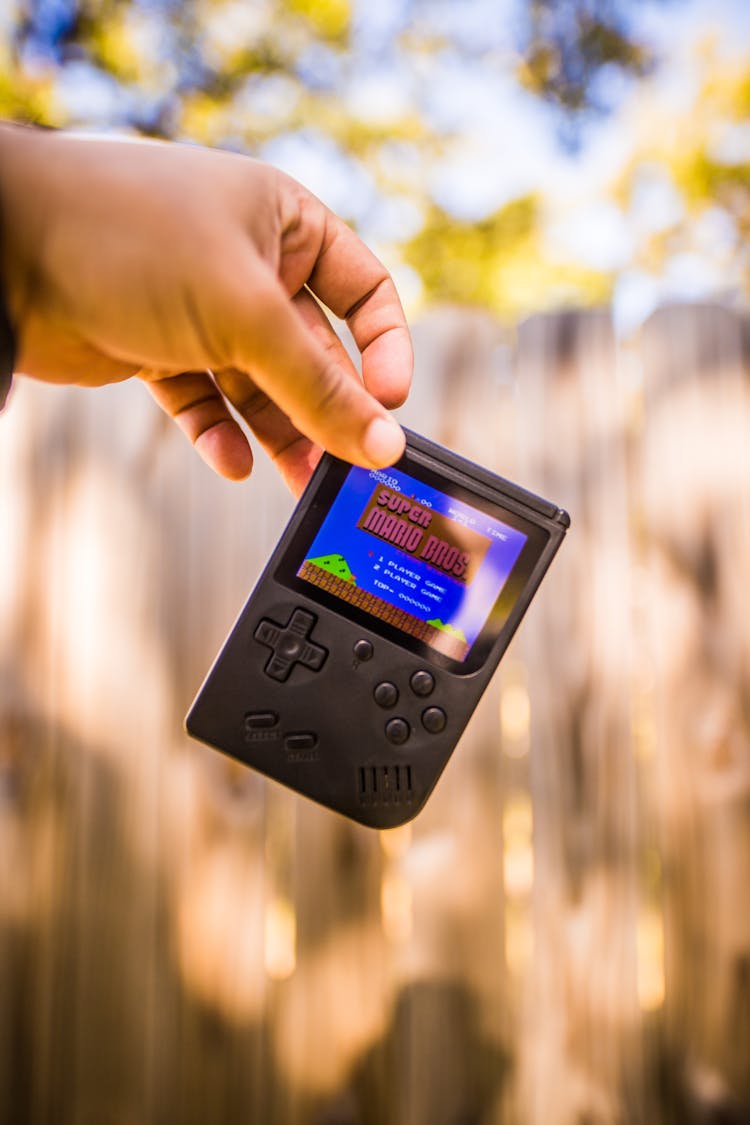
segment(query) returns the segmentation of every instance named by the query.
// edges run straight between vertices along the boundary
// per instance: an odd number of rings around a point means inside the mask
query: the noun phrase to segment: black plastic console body
[[[569,527],[569,516],[559,507],[407,430],[407,451],[392,469],[368,471],[324,455],[266,567],[201,688],[185,721],[188,733],[290,788],[362,824],[382,829],[403,824],[417,815],[436,783]]]

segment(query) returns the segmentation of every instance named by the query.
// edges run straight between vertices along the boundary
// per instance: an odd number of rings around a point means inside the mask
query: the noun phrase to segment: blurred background
[[[718,0],[5,0],[0,8],[0,116],[47,124],[175,138],[249,152],[289,170],[354,225],[394,272],[413,327],[418,370],[403,422],[568,507],[574,527],[429,804],[412,826],[377,834],[320,809],[184,737],[181,719],[291,511],[292,502],[262,456],[250,482],[234,486],[214,478],[137,384],[83,392],[18,382],[0,422],[0,1125],[694,1125],[750,1122],[750,328],[750,5]]]

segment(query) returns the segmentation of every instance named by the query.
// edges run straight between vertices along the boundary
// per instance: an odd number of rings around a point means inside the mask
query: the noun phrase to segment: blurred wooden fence
[[[403,421],[569,508],[573,530],[428,807],[411,827],[382,834],[352,826],[183,737],[182,715],[292,508],[288,496],[262,458],[250,483],[236,487],[214,479],[135,384],[91,392],[18,385],[0,430],[0,1125],[668,1125],[750,1121],[750,412],[747,320],[720,307],[681,307],[659,311],[633,342],[617,343],[605,311],[533,318],[513,334],[477,314],[437,311],[416,327],[417,378]]]

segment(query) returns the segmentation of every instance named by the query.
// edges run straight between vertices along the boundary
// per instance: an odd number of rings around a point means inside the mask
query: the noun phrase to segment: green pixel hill
[[[338,554],[329,555],[312,558],[305,560],[308,564],[313,565],[327,572],[344,581],[355,584],[355,578],[351,571],[347,562],[342,555]]]
[[[440,619],[436,618],[427,621],[427,624],[443,631],[455,637],[466,644],[466,638],[462,630],[454,627],[448,623],[444,623]]]

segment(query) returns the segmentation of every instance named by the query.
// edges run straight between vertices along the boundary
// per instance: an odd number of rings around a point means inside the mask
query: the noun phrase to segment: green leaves
[[[540,200],[532,194],[511,202],[491,216],[478,222],[460,222],[436,207],[432,208],[423,229],[404,246],[404,258],[421,276],[428,301],[480,306],[511,319],[533,310],[563,304],[588,304],[608,299],[612,282],[607,274],[550,257],[540,233]]]

